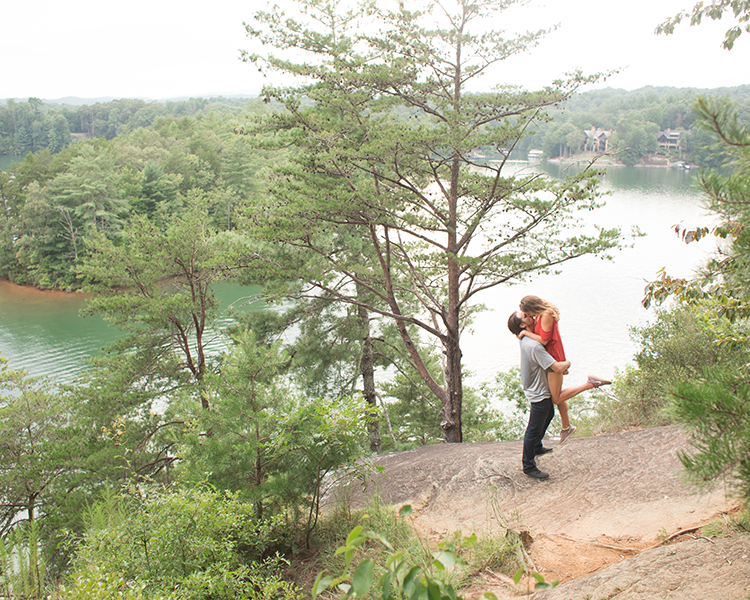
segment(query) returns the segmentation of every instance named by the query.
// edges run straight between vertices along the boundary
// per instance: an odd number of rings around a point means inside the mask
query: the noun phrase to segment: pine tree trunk
[[[381,450],[381,440],[377,415],[377,398],[375,388],[374,367],[372,341],[369,323],[369,311],[363,306],[358,306],[358,314],[362,335],[362,352],[360,364],[360,369],[363,380],[363,395],[367,404],[367,410],[370,417],[367,424],[370,442],[370,451],[380,454]]]

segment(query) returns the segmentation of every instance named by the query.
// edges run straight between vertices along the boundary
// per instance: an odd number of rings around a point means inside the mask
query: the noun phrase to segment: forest
[[[619,89],[584,90],[550,111],[552,121],[537,124],[533,132],[523,138],[516,147],[523,158],[531,147],[543,149],[548,158],[576,153],[584,142],[584,131],[594,128],[613,131],[612,154],[629,165],[660,150],[655,142],[661,130],[691,131],[685,138],[682,157],[701,166],[712,166],[706,147],[711,140],[693,126],[696,116],[692,109],[697,96],[725,97],[733,102],[739,121],[744,123],[750,121],[750,86],[745,85],[732,88],[703,89],[689,88],[647,87],[630,91]],[[188,100],[158,102],[133,99],[125,99],[77,105],[46,104],[35,97],[24,101],[9,99],[0,101],[0,156],[13,157],[14,162],[19,162],[28,154],[48,149],[55,154],[75,141],[103,138],[107,140],[152,125],[159,118],[201,117],[212,112],[237,116],[246,110],[247,104],[258,100],[249,98],[192,98]],[[628,154],[617,154],[625,148]]]
[[[0,277],[20,285],[91,293],[85,313],[100,315],[122,334],[74,382],[63,384],[10,369],[0,356],[0,594],[15,598],[238,598],[290,600],[330,588],[352,597],[458,598],[449,576],[423,567],[431,549],[371,558],[375,541],[408,544],[409,534],[386,506],[367,509],[373,530],[362,531],[360,515],[346,509],[329,520],[320,512],[324,480],[336,471],[364,481],[375,473],[367,457],[429,444],[521,439],[528,406],[515,370],[477,389],[465,385],[460,336],[480,307],[483,290],[518,282],[583,256],[607,257],[624,243],[620,228],[582,230],[583,217],[603,201],[596,164],[558,181],[527,173],[507,177],[504,161],[538,147],[550,158],[577,154],[590,127],[613,130],[611,154],[626,165],[658,152],[657,135],[663,129],[687,130],[684,159],[704,167],[699,180],[719,226],[680,231],[686,243],[709,237],[725,240],[720,253],[689,281],[665,274],[646,289],[645,305],[662,304],[656,323],[634,330],[640,347],[635,364],[577,418],[584,434],[676,423],[694,429],[694,452],[682,460],[693,481],[728,481],[750,498],[748,391],[750,352],[749,248],[750,86],[717,90],[653,88],[585,91],[598,77],[577,75],[541,91],[466,92],[463,87],[483,73],[471,56],[504,57],[501,32],[454,36],[502,6],[490,1],[468,5],[438,31],[409,12],[339,15],[333,6],[301,0],[318,19],[298,38],[276,14],[259,12],[249,33],[279,52],[294,44],[319,64],[269,54],[245,57],[260,68],[314,79],[296,88],[267,87],[257,99],[119,100],[75,107],[7,99],[0,107],[0,153],[19,159],[0,173]],[[227,281],[261,286],[266,310],[235,314],[227,352],[216,356],[205,349],[218,319],[214,286]],[[388,39],[362,36],[357,24],[378,16],[392,31]],[[471,168],[486,149],[506,157],[482,175]],[[441,560],[483,568],[454,546],[444,547]],[[516,401],[510,416],[493,407],[497,396]],[[511,551],[500,568],[511,575],[521,566]],[[445,51],[444,40],[479,54]],[[336,35],[315,30],[328,22]],[[517,41],[530,45],[540,32]]]
[[[33,98],[25,102],[6,101],[0,108],[0,151],[17,159],[0,177],[5,212],[0,251],[0,277],[16,283],[46,289],[75,289],[82,285],[76,274],[79,250],[94,231],[116,232],[135,214],[165,219],[178,197],[185,198],[189,193],[211,195],[213,221],[221,229],[232,229],[231,211],[260,188],[256,175],[276,160],[271,153],[256,150],[233,131],[253,117],[279,108],[260,99],[198,99],[161,103],[127,99],[81,106],[46,105]],[[630,165],[659,152],[678,158],[674,151],[659,150],[657,134],[666,129],[691,131],[683,137],[680,159],[702,166],[717,166],[710,133],[695,126],[694,102],[701,95],[731,100],[739,124],[750,123],[750,85],[735,88],[714,90],[651,88],[629,91],[610,89],[580,92],[550,110],[551,120],[535,124],[534,131],[518,140],[513,156],[525,157],[531,148],[543,148],[546,157],[575,156],[585,141],[584,131],[592,127],[612,131],[609,155]]]

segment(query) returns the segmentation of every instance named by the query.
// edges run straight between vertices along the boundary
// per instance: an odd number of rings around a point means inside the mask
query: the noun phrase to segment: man
[[[520,340],[521,357],[520,366],[521,376],[524,393],[530,402],[530,415],[524,438],[522,463],[524,473],[538,479],[547,479],[549,474],[538,469],[535,460],[535,456],[551,451],[543,447],[542,441],[554,416],[554,408],[547,380],[547,369],[562,373],[571,367],[570,361],[556,361],[546,350],[543,345],[527,336],[522,336]],[[508,329],[517,337],[524,328],[533,328],[533,317],[525,317],[520,311],[512,313],[508,321]]]

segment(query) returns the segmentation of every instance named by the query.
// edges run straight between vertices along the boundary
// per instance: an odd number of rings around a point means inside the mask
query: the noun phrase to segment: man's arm
[[[559,373],[563,373],[570,368],[571,364],[572,363],[568,360],[564,361],[557,361],[552,364],[550,368],[554,371]]]

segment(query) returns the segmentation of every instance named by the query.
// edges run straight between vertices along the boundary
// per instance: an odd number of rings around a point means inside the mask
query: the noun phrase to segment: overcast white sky
[[[254,68],[239,61],[239,50],[251,48],[243,27],[264,0],[214,0],[200,5],[172,0],[135,0],[115,4],[93,0],[38,0],[5,3],[0,38],[0,98],[117,97],[163,99],[176,97],[257,93],[264,82]],[[533,90],[568,71],[581,67],[586,73],[623,68],[623,72],[610,78],[604,86],[631,89],[649,85],[712,88],[750,83],[750,33],[740,37],[731,53],[721,48],[723,33],[730,25],[728,17],[718,22],[709,21],[696,28],[683,23],[672,36],[656,36],[653,29],[666,18],[693,6],[696,0],[531,0],[529,6],[512,13],[520,22],[498,24],[503,28],[537,29],[559,22],[560,27],[529,55],[506,63],[487,82],[517,83]]]

